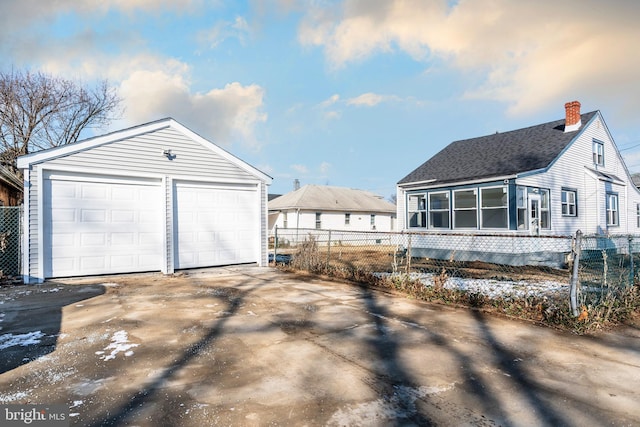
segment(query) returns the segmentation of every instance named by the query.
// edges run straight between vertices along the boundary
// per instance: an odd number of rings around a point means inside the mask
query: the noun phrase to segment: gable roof
[[[205,147],[211,150],[242,169],[271,185],[272,178],[268,175],[255,168],[212,142],[207,140],[178,122],[172,118],[165,118],[159,120],[113,132],[107,134],[60,146],[40,151],[22,156],[17,159],[17,166],[21,169],[29,167],[31,165],[69,155],[103,145],[135,137],[144,134],[168,128],[172,128]]]
[[[339,187],[314,185],[305,185],[297,190],[290,192],[270,201],[268,206],[269,210],[282,210],[293,209],[327,211],[360,212],[395,213],[397,209],[395,205],[386,201],[381,197],[370,192],[355,189]]]
[[[564,132],[565,118],[521,129],[453,142],[398,182],[399,185],[403,184],[428,181],[434,184],[502,177],[546,168],[555,160],[580,132]],[[582,130],[586,127],[598,111],[581,114]]]

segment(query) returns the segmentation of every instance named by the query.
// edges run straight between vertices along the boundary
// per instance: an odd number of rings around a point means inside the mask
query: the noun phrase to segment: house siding
[[[375,216],[375,222],[376,226],[375,231],[392,231],[395,226],[395,213],[355,212],[350,212],[350,224],[345,225],[345,212],[317,211],[309,211],[287,210],[287,228],[299,228],[316,229],[316,212],[321,212],[321,229],[334,230],[365,231],[372,231],[370,219],[373,213]],[[283,214],[280,213],[275,223],[278,228],[284,228],[284,221]]]
[[[171,128],[165,128],[157,131],[127,139],[110,143],[48,161],[47,164],[56,167],[82,167],[98,171],[107,169],[122,170],[147,174],[156,174],[165,175],[169,163],[173,177],[182,175],[190,177],[216,178],[228,181],[248,180],[255,181],[256,177],[252,175],[201,144]],[[165,149],[170,149],[175,156],[174,160],[169,160],[162,154]],[[137,153],[133,157],[130,153]]]
[[[598,114],[586,127],[577,138],[547,171],[516,180],[519,185],[546,188],[550,189],[551,218],[551,230],[541,230],[541,234],[573,234],[578,228],[585,233],[619,233],[636,232],[635,221],[635,203],[640,202],[640,193],[633,184],[622,159],[601,119]],[[594,139],[604,144],[604,166],[597,169],[601,172],[614,175],[624,181],[625,185],[606,182],[598,178],[596,174],[588,169],[594,169],[592,153],[592,146]],[[563,188],[577,189],[578,217],[561,216],[561,193]],[[605,199],[607,191],[618,193],[620,226],[607,228]],[[634,211],[632,221],[630,214]]]
[[[268,186],[261,183],[258,188],[260,211],[262,213],[261,218],[259,234],[261,240],[259,245],[260,251],[260,260],[259,265],[262,266],[268,265],[268,191]]]

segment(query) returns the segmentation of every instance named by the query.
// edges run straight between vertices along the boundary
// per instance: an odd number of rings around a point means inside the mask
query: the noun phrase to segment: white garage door
[[[162,195],[159,181],[127,181],[96,177],[76,177],[51,175],[44,178],[44,277],[58,277],[97,274],[106,274],[161,270],[162,252]]]
[[[256,187],[226,187],[184,182],[176,182],[174,186],[174,215],[175,269],[257,262],[258,258],[259,226],[259,211]]]

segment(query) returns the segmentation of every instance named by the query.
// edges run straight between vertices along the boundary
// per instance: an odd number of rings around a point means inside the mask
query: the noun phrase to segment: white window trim
[[[605,161],[604,156],[604,143],[600,141],[594,139],[592,144],[592,151],[593,161],[594,165],[599,166],[604,166]]]
[[[577,200],[577,190],[573,189],[566,189],[562,188],[561,191],[561,213],[563,217],[578,217]],[[573,201],[569,201],[569,198],[564,195],[570,196],[568,195],[573,195]],[[573,206],[573,213],[571,213],[570,206]],[[565,205],[567,209],[565,214]]]
[[[606,193],[606,219],[607,227],[620,227],[619,212],[619,198],[617,193]],[[611,205],[611,200],[615,200],[615,210]]]

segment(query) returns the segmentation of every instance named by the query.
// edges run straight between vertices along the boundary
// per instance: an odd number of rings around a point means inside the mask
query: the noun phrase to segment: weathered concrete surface
[[[401,425],[640,425],[640,329],[629,328],[595,337],[579,337],[525,323],[483,315],[478,312],[426,304],[346,284],[288,274],[268,268],[234,267],[194,271],[173,278],[155,274],[72,280],[35,287],[0,288],[0,335],[42,331],[40,344],[3,348],[0,360],[0,403],[63,403],[69,405],[73,425],[197,426],[216,425],[378,426]]]

